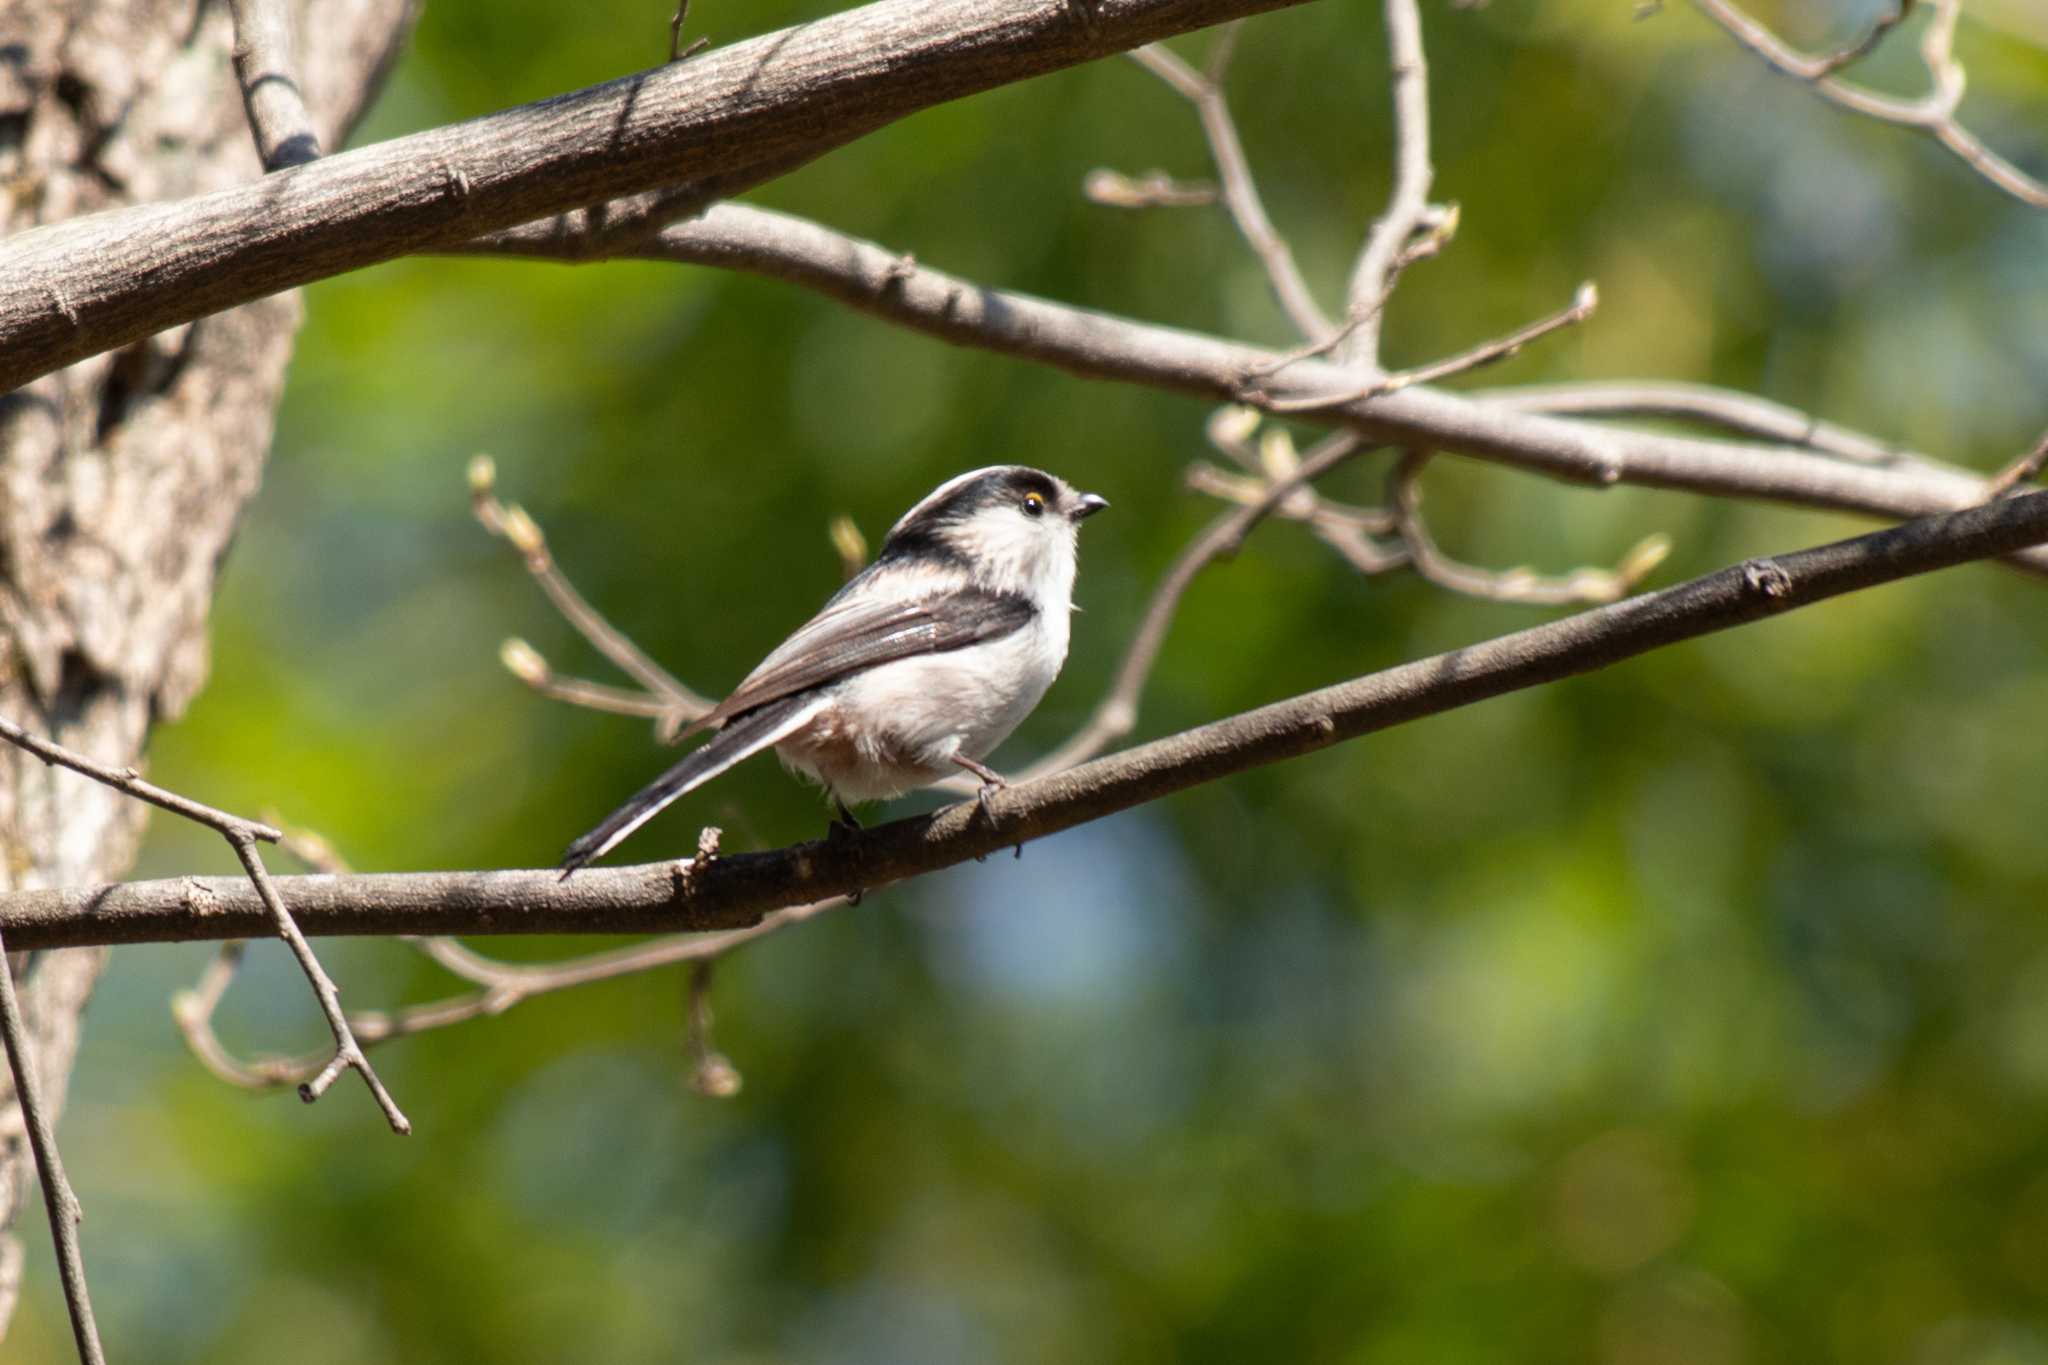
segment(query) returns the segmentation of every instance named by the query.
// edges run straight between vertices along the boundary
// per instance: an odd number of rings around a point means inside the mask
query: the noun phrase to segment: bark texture
[[[277,295],[84,361],[0,397],[0,709],[34,729],[111,765],[140,765],[151,724],[187,706],[207,674],[207,616],[218,565],[260,477],[301,307],[295,295]],[[248,181],[261,172],[233,71],[228,7],[169,0],[11,0],[0,7],[0,231],[9,235],[109,208],[184,196]],[[47,768],[10,747],[0,758],[0,887],[58,886],[117,875],[133,861],[146,808],[75,774]],[[333,146],[361,111],[406,31],[410,0],[299,0],[289,8],[302,33],[300,79],[324,142]],[[42,953],[25,966],[22,999],[46,1089],[61,1098],[78,1044],[81,1015],[106,957],[103,948]],[[8,1079],[0,1075],[0,1231],[32,1205],[33,1168]],[[0,1332],[17,1298],[22,1257],[10,1233],[0,1232]]]

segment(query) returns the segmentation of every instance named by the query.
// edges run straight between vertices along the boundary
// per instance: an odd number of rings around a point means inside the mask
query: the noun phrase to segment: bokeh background
[[[210,948],[122,949],[93,1007],[64,1132],[104,1331],[118,1359],[165,1361],[1321,1361],[2048,1362],[2048,584],[1978,566],[1865,595],[1211,786],[837,912],[743,952],[718,977],[719,1040],[746,1078],[725,1103],[686,1090],[675,971],[557,996],[377,1054],[418,1135],[393,1139],[353,1083],[315,1107],[229,1090],[182,1055],[165,1007]],[[664,762],[643,725],[542,702],[497,665],[499,641],[520,634],[567,670],[601,670],[467,511],[464,462],[487,450],[586,594],[688,681],[725,688],[835,585],[828,519],[844,512],[873,536],[940,478],[991,460],[1037,461],[1114,501],[1087,530],[1073,659],[1003,759],[1018,766],[1082,720],[1162,569],[1212,509],[1181,488],[1207,409],[909,336],[782,285],[681,268],[413,260],[316,286],[267,484],[225,569],[211,688],[154,742],[153,776],[217,803],[314,827],[366,870],[540,865]],[[1388,321],[1393,360],[1427,360],[1551,310],[1597,279],[1599,317],[1483,377],[1485,383],[1637,376],[1703,380],[1757,392],[1989,471],[2048,423],[2048,223],[1912,135],[1849,118],[1768,73],[1682,3],[1638,18],[1613,0],[1431,4],[1438,195],[1463,204],[1461,237],[1407,280]],[[1220,211],[1115,212],[1077,193],[1091,167],[1209,174],[1190,111],[1136,66],[1119,60],[922,114],[754,195],[979,280],[1257,341],[1292,340]],[[1144,737],[1552,616],[1350,572],[1296,527],[1272,524],[1193,592],[1144,701]],[[1231,88],[1271,208],[1328,302],[1386,188],[1389,126],[1377,5],[1330,0],[1246,27]],[[1447,548],[1493,565],[1607,562],[1653,530],[1676,542],[1659,582],[1857,530],[1852,519],[1661,493],[1566,488],[1487,466],[1440,460],[1428,504]],[[650,3],[435,0],[362,139],[387,137],[598,81],[659,59],[668,13]],[[1974,127],[2038,171],[2048,164],[2048,23],[2031,0],[1974,1],[1961,33]],[[685,850],[708,821],[741,848],[817,835],[818,800],[764,760],[686,802],[632,845],[644,857]],[[257,947],[222,1024],[244,1050],[314,1047],[322,1029],[280,949]],[[354,1007],[427,999],[461,987],[396,944],[327,944]],[[9,1361],[70,1358],[55,1277],[40,1241]],[[233,870],[217,840],[159,821],[141,873]],[[830,7],[700,4],[691,28],[727,42]],[[1815,45],[1855,33],[1885,2],[1760,9]],[[1869,65],[1893,89],[1915,80],[1910,31]],[[1331,491],[1370,500],[1381,468],[1366,461]],[[529,958],[594,944],[489,944]]]

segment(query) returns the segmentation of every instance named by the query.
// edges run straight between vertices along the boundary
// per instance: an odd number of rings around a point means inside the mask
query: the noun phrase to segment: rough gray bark
[[[280,294],[81,362],[0,397],[0,708],[69,747],[114,765],[140,764],[150,726],[187,705],[207,672],[206,622],[218,564],[260,476],[300,310],[296,296]],[[9,235],[104,209],[196,194],[248,181],[261,173],[234,76],[227,7],[158,0],[12,0],[0,13],[0,232]],[[45,767],[10,747],[0,757],[0,887],[57,886],[118,875],[130,864],[145,820],[142,806],[79,776]],[[324,142],[337,142],[360,112],[406,29],[410,0],[299,0],[292,17],[304,26],[302,82]],[[81,1014],[106,957],[101,949],[40,954],[25,969],[22,1002],[47,1090],[61,1098],[78,1043]],[[0,1074],[0,1230],[13,1225],[35,1178],[8,1079]],[[22,1257],[11,1236],[0,1232],[0,1331],[16,1299]]]
[[[480,233],[666,186],[714,181],[722,194],[737,193],[914,111],[1154,41],[1304,0],[879,0],[668,66],[298,167],[273,181],[39,235],[0,254],[0,386],[17,384],[47,368],[262,295],[413,252],[454,246]]]

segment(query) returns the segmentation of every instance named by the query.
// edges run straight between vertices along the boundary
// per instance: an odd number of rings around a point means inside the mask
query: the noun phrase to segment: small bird
[[[1002,465],[970,471],[941,485],[894,524],[875,559],[764,660],[732,693],[683,732],[713,729],[717,733],[568,847],[563,876],[607,853],[672,801],[770,746],[786,767],[824,786],[839,813],[835,831],[859,828],[847,804],[894,797],[964,770],[981,778],[981,809],[1005,781],[981,761],[1029,715],[1057,675],[1067,654],[1079,523],[1109,504],[1033,467]]]

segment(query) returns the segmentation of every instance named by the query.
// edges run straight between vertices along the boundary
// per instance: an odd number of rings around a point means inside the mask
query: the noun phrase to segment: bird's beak
[[[1108,507],[1109,503],[1105,498],[1093,493],[1085,493],[1078,498],[1071,518],[1077,523]]]

